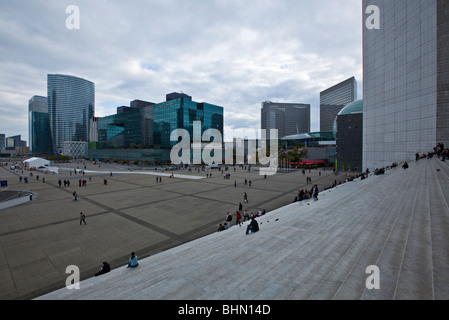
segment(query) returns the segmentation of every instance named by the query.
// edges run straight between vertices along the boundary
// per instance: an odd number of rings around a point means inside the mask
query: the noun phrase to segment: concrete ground
[[[29,177],[29,172],[24,172],[29,178],[28,184],[18,182],[22,171],[14,172],[7,167],[0,167],[0,180],[8,180],[9,189],[34,191],[37,196],[30,203],[0,210],[0,299],[31,299],[65,286],[67,265],[77,265],[81,270],[81,279],[87,279],[100,269],[103,260],[109,261],[113,269],[127,262],[130,251],[135,251],[141,259],[209,234],[214,233],[225,218],[227,212],[234,214],[243,198],[244,191],[248,194],[249,203],[243,206],[249,213],[264,209],[268,212],[291,203],[298,189],[306,187],[310,189],[313,184],[306,184],[307,175],[322,189],[331,185],[335,179],[342,181],[346,177],[333,175],[331,170],[306,172],[280,173],[264,179],[255,168],[250,172],[238,167],[229,171],[231,179],[224,179],[218,170],[212,170],[213,178],[206,178],[206,172],[174,171],[175,179],[164,176],[161,183],[157,183],[155,175],[137,174],[138,170],[128,171],[128,166],[116,165],[103,165],[99,168],[88,162],[85,175],[69,173],[74,169],[84,167],[82,162],[61,165],[68,170],[61,170],[59,174],[47,174],[35,172],[33,177]],[[204,178],[199,180],[176,178],[177,174]],[[92,181],[79,188],[78,179],[88,179],[90,174]],[[58,186],[58,179],[71,181],[70,187]],[[80,212],[85,213],[87,225],[80,225]],[[72,191],[78,192],[78,200],[73,202]],[[244,185],[245,178],[252,181],[252,186]],[[148,173],[162,175],[159,171],[147,170]],[[107,186],[103,182],[104,178],[108,180]],[[36,179],[37,173],[41,179]],[[47,182],[42,182],[43,176]]]
[[[132,269],[126,268],[126,261],[106,274],[79,282],[79,290],[59,289],[37,299],[62,300],[187,300],[192,301],[213,300],[223,303],[230,301],[262,301],[270,307],[272,300],[359,300],[449,300],[449,245],[447,239],[449,228],[449,165],[436,159],[410,162],[410,169],[396,168],[366,179],[346,183],[320,193],[318,201],[310,200],[289,204],[257,218],[260,228],[259,232],[245,236],[246,226],[233,226],[228,230],[211,234],[140,260],[138,268]],[[218,307],[213,313],[218,316],[221,311]]]

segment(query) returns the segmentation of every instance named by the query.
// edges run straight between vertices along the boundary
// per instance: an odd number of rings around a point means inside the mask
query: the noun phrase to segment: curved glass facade
[[[95,86],[93,82],[72,76],[62,75],[47,75],[47,93],[49,117],[53,148],[57,151],[62,150],[64,141],[89,141],[89,133],[90,119],[94,117],[95,95]]]

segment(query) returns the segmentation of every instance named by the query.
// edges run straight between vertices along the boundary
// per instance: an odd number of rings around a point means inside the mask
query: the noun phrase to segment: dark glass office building
[[[94,117],[95,95],[95,86],[93,82],[72,76],[55,74],[47,76],[47,94],[49,119],[52,138],[52,143],[54,151],[58,151],[63,149],[63,143],[66,141],[89,141],[89,133],[90,119]]]
[[[333,130],[333,123],[338,113],[348,104],[357,100],[357,84],[356,79],[353,77],[320,92],[320,132],[329,132]]]
[[[141,109],[130,108],[125,112],[119,112],[114,115],[103,117],[98,119],[98,149],[117,148],[129,148],[135,145],[136,147],[142,144],[142,132]]]
[[[50,126],[48,109],[47,102],[47,97],[37,96],[33,96],[29,101],[28,123],[29,125],[29,143],[30,151],[35,154],[51,154],[53,149],[52,146]]]
[[[310,104],[286,103],[278,103],[267,101],[262,103],[261,116],[261,129],[265,129],[267,139],[270,139],[270,129],[277,129],[279,138],[292,135],[310,132]]]
[[[154,145],[164,148],[168,148],[172,147],[178,143],[177,141],[170,141],[170,136],[173,131],[177,129],[184,129],[188,131],[190,135],[191,141],[193,141],[193,121],[201,121],[201,134],[208,129],[216,129],[221,133],[223,139],[223,107],[202,102],[200,103],[192,101],[190,96],[169,100],[167,95],[167,101],[153,106],[153,133]],[[172,93],[169,97],[175,97]]]

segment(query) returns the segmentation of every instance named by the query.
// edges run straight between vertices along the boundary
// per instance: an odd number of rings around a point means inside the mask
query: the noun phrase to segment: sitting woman
[[[134,268],[138,266],[138,263],[137,258],[138,258],[135,254],[135,252],[131,252],[131,258],[130,256],[127,268]]]

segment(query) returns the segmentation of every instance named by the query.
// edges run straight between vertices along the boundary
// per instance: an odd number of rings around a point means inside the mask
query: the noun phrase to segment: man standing
[[[226,219],[226,223],[227,223],[229,229],[231,226],[232,216],[228,211]]]
[[[315,201],[319,200],[318,199],[318,188],[316,184],[315,184],[312,190],[312,196]]]

